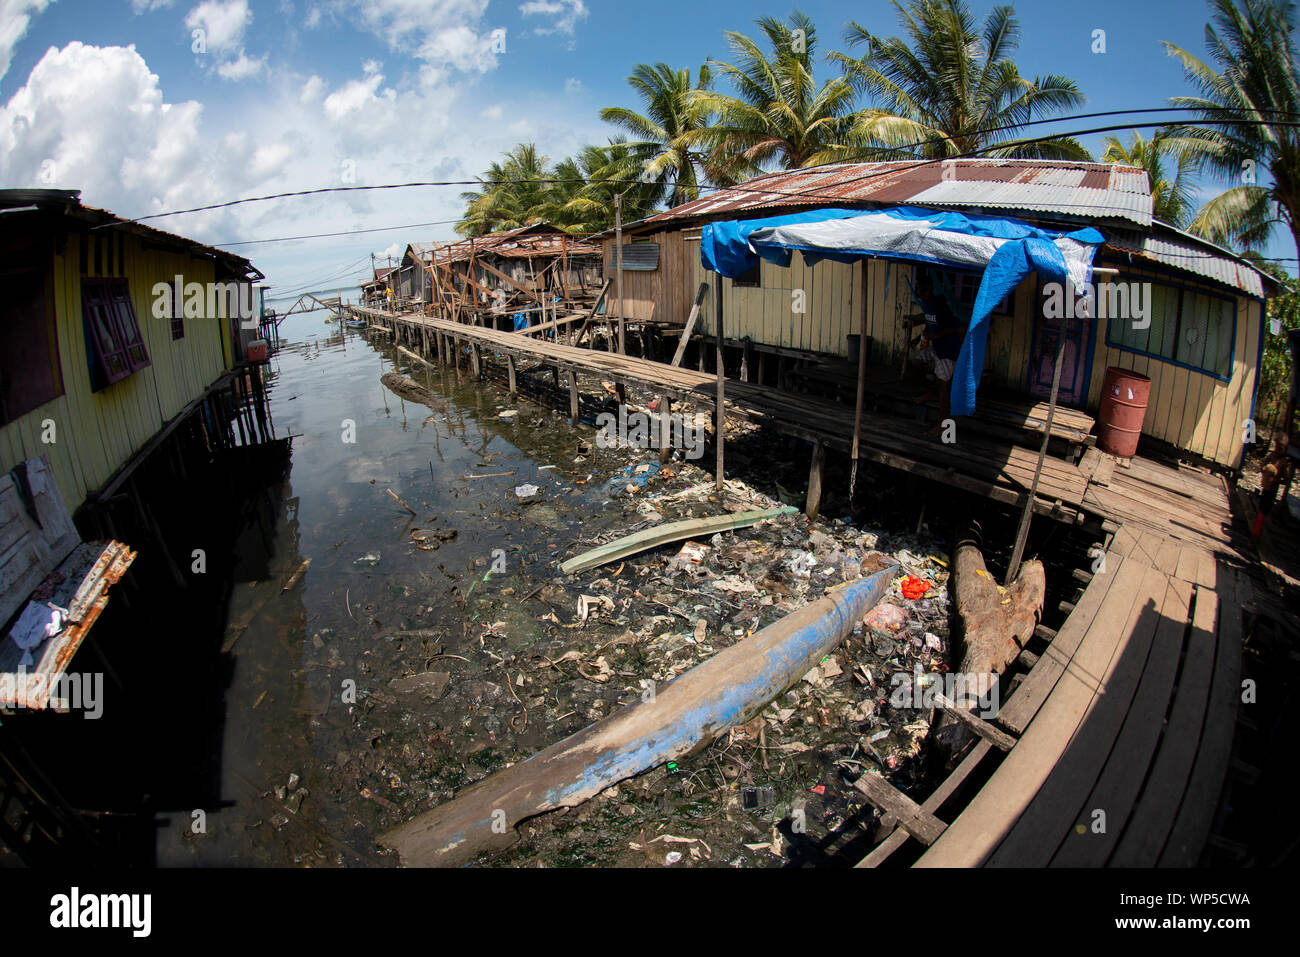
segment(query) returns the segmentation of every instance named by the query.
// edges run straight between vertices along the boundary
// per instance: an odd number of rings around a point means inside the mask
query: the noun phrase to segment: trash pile
[[[757,446],[728,458],[742,465],[718,492],[710,473],[679,457],[660,465],[658,452],[603,445],[583,429],[550,464],[501,484],[499,498],[480,503],[484,531],[462,531],[419,575],[426,585],[392,594],[382,627],[372,606],[346,607],[341,637],[359,665],[358,700],[338,731],[354,743],[329,762],[329,799],[374,834],[452,799],[460,789],[590,726],[841,585],[894,564],[901,566],[889,592],[851,637],[752,720],[727,732],[696,754],[622,782],[577,807],[536,817],[520,828],[522,841],[482,862],[491,865],[764,866],[823,861],[840,842],[862,837],[880,817],[853,784],[862,773],[882,774],[904,791],[919,781],[932,712],[910,705],[917,675],[949,670],[948,546],[926,537],[789,512],[748,527],[675,541],[565,576],[558,565],[581,553],[665,523],[802,504],[778,483],[791,472]],[[510,423],[558,437],[530,414],[511,408]],[[736,477],[759,468],[781,500]],[[333,654],[338,636],[320,627],[316,655]],[[492,544],[510,554],[507,572],[493,570]],[[420,596],[452,580],[450,603]],[[378,550],[357,559],[362,569],[381,561]],[[463,573],[443,564],[472,555]],[[361,637],[351,620],[367,626],[377,638]],[[477,499],[486,483],[469,483]]]
[[[536,597],[547,604],[551,651],[520,654],[518,690],[531,718],[559,727],[574,716],[577,731],[839,586],[895,563],[902,566],[887,600],[877,605],[854,635],[753,720],[729,732],[697,756],[624,782],[577,809],[537,819],[521,849],[501,857],[504,864],[536,857],[554,863],[554,852],[581,857],[580,863],[725,862],[736,865],[779,864],[851,823],[869,829],[877,815],[852,784],[861,773],[881,773],[905,789],[920,775],[918,756],[930,728],[930,712],[909,706],[916,675],[947,670],[949,604],[947,559],[934,544],[858,528],[837,520],[810,522],[800,514],[786,514],[755,526],[646,552],[542,586]],[[636,503],[624,508],[641,521],[580,543],[586,547],[671,520],[776,507],[779,503],[740,481],[729,480],[720,496],[706,472],[688,464],[656,471],[659,480],[620,489]],[[616,476],[640,475],[635,462]],[[621,832],[627,838],[620,847],[610,836]]]

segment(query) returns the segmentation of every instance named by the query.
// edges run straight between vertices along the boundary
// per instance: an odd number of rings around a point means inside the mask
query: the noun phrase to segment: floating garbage
[[[377,565],[381,558],[380,552],[370,552],[361,556],[354,560],[353,564],[358,565],[368,565],[372,566]]]
[[[540,490],[538,486],[531,484],[523,484],[515,487],[514,491],[516,496],[522,499],[532,498],[536,496]]]

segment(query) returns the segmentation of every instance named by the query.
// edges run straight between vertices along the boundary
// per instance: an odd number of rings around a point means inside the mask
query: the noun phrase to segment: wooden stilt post
[[[1004,584],[1008,588],[1017,575],[1025,547],[1040,478],[1051,437],[1051,430],[1058,397],[1062,362],[1065,349],[1066,337],[1062,331],[1059,336],[1055,359],[1052,384],[1043,437],[1032,482],[1021,515],[1014,545]]]
[[[657,409],[659,413],[659,460],[661,464],[667,463],[671,457],[672,451],[672,442],[670,425],[671,421],[670,413],[671,403],[670,396],[661,393],[657,401]]]
[[[823,481],[824,447],[822,441],[814,441],[812,452],[806,506],[805,510],[809,520],[815,520],[819,512]]]
[[[741,372],[740,378],[744,382],[750,382],[750,376],[752,349],[752,343],[747,337],[743,344]]]
[[[622,239],[622,194],[615,194],[616,235],[616,285],[618,305],[618,354],[625,354],[625,306],[623,296],[623,262]]]
[[[717,274],[715,289],[716,312],[715,329],[716,392],[715,433],[716,465],[715,486],[720,493],[724,488],[725,402],[725,368],[723,348],[724,337],[722,276]]]
[[[850,486],[850,499],[855,489],[859,455],[865,393],[865,387],[868,320],[867,313],[867,277],[869,272],[865,259],[862,263],[863,290],[860,325],[857,390],[856,394],[854,428],[851,453],[852,460]]]
[[[513,398],[517,393],[516,370],[515,358],[513,354],[507,353],[506,357],[508,377],[508,387],[509,393]]]
[[[576,375],[572,370],[568,370],[567,376],[569,391],[571,420],[576,424],[579,417],[579,399]]]

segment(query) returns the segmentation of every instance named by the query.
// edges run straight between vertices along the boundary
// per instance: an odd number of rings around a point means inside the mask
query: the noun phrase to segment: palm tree
[[[767,41],[768,53],[753,40],[739,32],[726,32],[735,63],[715,63],[717,73],[731,81],[737,95],[730,96],[711,90],[696,90],[690,97],[716,116],[714,124],[699,137],[712,148],[709,164],[718,177],[733,180],[775,165],[788,170],[826,162],[847,128],[854,96],[851,86],[840,76],[816,85],[813,62],[817,44],[815,27],[811,18],[796,9],[785,23],[770,16],[755,21]]]
[[[1127,144],[1114,135],[1107,136],[1101,158],[1103,162],[1120,164],[1140,168],[1147,172],[1153,201],[1153,215],[1159,220],[1179,228],[1186,227],[1192,209],[1191,186],[1190,181],[1194,165],[1190,157],[1183,153],[1171,149],[1168,141],[1158,135],[1148,140],[1134,130],[1131,139]],[[1173,179],[1166,178],[1166,161],[1172,162]]]
[[[1300,231],[1296,216],[1300,211],[1300,137],[1295,126],[1276,125],[1274,121],[1296,119],[1300,114],[1300,83],[1297,78],[1294,5],[1274,0],[1211,0],[1212,16],[1205,29],[1206,47],[1216,68],[1183,49],[1166,41],[1166,51],[1180,61],[1187,77],[1200,95],[1171,97],[1173,105],[1194,108],[1199,121],[1172,125],[1164,135],[1173,147],[1185,151],[1199,167],[1239,183],[1205,203],[1188,229],[1219,244],[1249,246],[1265,241],[1277,221],[1286,222],[1300,250]],[[1267,171],[1272,186],[1258,182],[1260,171]]]
[[[632,222],[649,214],[665,191],[663,182],[639,182],[642,169],[641,151],[620,140],[614,140],[606,147],[586,146],[575,156],[557,164],[554,175],[558,181],[549,201],[538,208],[539,216],[570,232],[587,234],[605,230],[615,224],[615,194],[623,193],[623,222]]]
[[[707,65],[700,68],[697,80],[693,81],[690,69],[674,69],[661,62],[654,65],[638,64],[627,80],[645,104],[644,115],[623,107],[604,108],[600,114],[602,119],[626,131],[635,138],[627,145],[639,167],[634,178],[643,177],[668,184],[667,201],[673,206],[698,198],[700,181],[707,175],[708,159],[699,146],[703,133],[711,124],[710,110],[703,102],[692,97],[693,91],[710,89],[712,75]]]
[[[481,190],[461,193],[461,199],[467,203],[466,214],[456,226],[457,232],[465,236],[475,236],[526,225],[543,218],[538,209],[551,198],[552,184],[544,181],[554,178],[546,156],[539,154],[534,144],[520,144],[506,154],[503,162],[494,162],[478,180],[485,185]]]
[[[844,38],[851,47],[865,45],[867,51],[858,59],[839,53],[831,54],[855,89],[868,95],[879,105],[856,114],[851,137],[853,145],[842,158],[883,159],[913,156],[932,159],[977,154],[1008,158],[1089,159],[1088,151],[1074,139],[1066,137],[1034,141],[1017,140],[1015,134],[1031,120],[1077,107],[1085,101],[1073,80],[1057,75],[1023,78],[1012,58],[1021,38],[1020,24],[1011,6],[995,6],[979,27],[964,0],[908,0],[906,5],[894,0],[898,18],[907,38],[881,38],[855,22],[849,24]]]

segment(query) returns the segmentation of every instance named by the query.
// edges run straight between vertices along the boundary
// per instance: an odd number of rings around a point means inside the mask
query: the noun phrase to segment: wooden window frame
[[[761,288],[762,284],[762,264],[763,260],[759,258],[752,269],[748,270],[740,276],[733,278],[732,281],[733,288]]]
[[[96,389],[116,383],[151,364],[130,296],[128,280],[117,278],[83,278],[82,285],[83,320],[87,331],[88,359],[93,363],[92,380]]]
[[[1139,277],[1132,277],[1135,282],[1150,282],[1152,288],[1162,287],[1177,294],[1177,305],[1174,311],[1174,329],[1172,333],[1174,355],[1165,355],[1162,350],[1158,352],[1128,344],[1112,335],[1112,324],[1116,322],[1129,322],[1128,318],[1108,315],[1106,319],[1106,344],[1109,348],[1144,356],[1157,361],[1192,371],[1224,383],[1231,381],[1235,364],[1239,308],[1239,301],[1234,297],[1182,284]],[[1226,366],[1227,374],[1176,358],[1181,344],[1185,341],[1188,301],[1188,295],[1203,297],[1209,301],[1229,304],[1231,310],[1227,357],[1221,360]],[[1202,339],[1202,360],[1205,345]],[[1154,297],[1150,307],[1154,308]],[[1103,294],[1099,290],[1098,299]],[[1207,327],[1212,314],[1207,319]]]
[[[171,337],[173,341],[181,340],[185,337],[184,322],[184,312],[182,298],[182,290],[178,284],[172,282],[169,286],[168,302],[170,310],[169,314]]]

